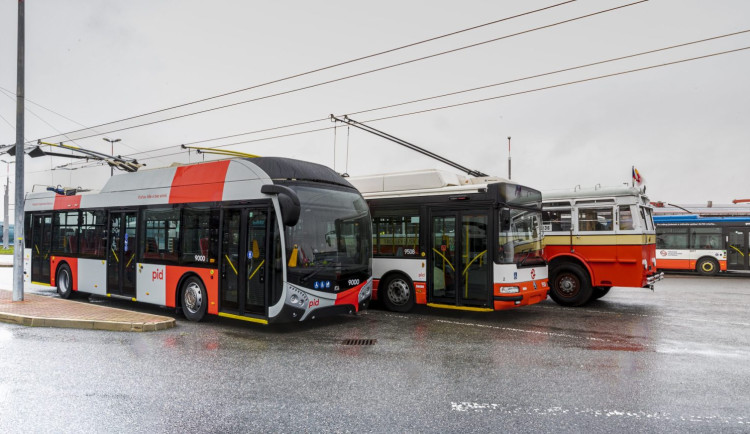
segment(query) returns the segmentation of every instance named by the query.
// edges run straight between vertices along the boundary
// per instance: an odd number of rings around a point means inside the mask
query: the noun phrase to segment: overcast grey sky
[[[26,139],[32,140],[132,116],[251,86],[565,1],[324,1],[153,1],[27,0],[26,5],[26,99]],[[512,136],[513,180],[542,189],[629,183],[633,164],[645,178],[651,199],[677,203],[726,203],[736,198],[750,198],[750,79],[750,49],[700,60],[452,108],[374,122],[370,125],[480,171],[507,177],[507,136]],[[109,146],[101,137],[120,138],[115,153],[136,156],[151,168],[201,158],[179,150],[180,144],[319,119],[496,83],[750,29],[750,3],[746,0],[653,0],[618,10],[343,81],[176,120],[72,141],[60,136],[52,139],[109,153]],[[603,0],[579,1],[340,67],[167,112],[68,136],[72,139],[282,92],[559,22],[632,2]],[[240,144],[225,148],[261,155],[299,158],[328,165],[351,175],[448,167],[367,133],[343,127],[337,130],[335,155],[333,130]],[[409,105],[352,115],[361,121],[503,95],[750,46],[750,32],[695,45]],[[41,158],[27,160],[27,192],[33,184],[101,188],[109,175],[108,167],[50,170],[72,160]],[[17,0],[0,0],[0,87],[15,93]],[[15,101],[0,89],[0,144],[15,143]],[[195,145],[214,146],[333,126],[326,121]]]

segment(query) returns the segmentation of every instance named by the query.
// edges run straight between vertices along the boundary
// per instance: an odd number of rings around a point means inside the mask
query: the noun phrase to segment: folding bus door
[[[428,289],[431,303],[461,306],[488,306],[492,295],[491,274],[492,267],[488,260],[489,226],[489,217],[487,211],[455,211],[435,213],[431,216],[430,224],[429,269],[430,277]]]
[[[269,224],[268,219],[269,214],[267,207],[244,207],[224,210],[223,219],[222,242],[222,254],[220,270],[221,311],[243,315],[251,314],[258,315],[265,315],[267,303],[267,270],[266,255]]]
[[[108,224],[108,236],[109,246],[107,254],[107,292],[116,295],[135,297],[136,292],[135,283],[136,279],[137,225],[137,212],[110,212]]]
[[[750,229],[741,227],[731,228],[726,229],[727,270],[746,270],[750,269],[749,254],[750,256]]]
[[[52,228],[52,214],[34,214],[32,218],[32,241],[31,264],[31,282],[49,285],[51,276],[50,263],[50,259]]]

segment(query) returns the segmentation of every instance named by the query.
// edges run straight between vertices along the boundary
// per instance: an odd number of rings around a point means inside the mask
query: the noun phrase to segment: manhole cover
[[[341,342],[344,345],[363,346],[370,345],[374,345],[377,341],[377,339],[346,339]]]

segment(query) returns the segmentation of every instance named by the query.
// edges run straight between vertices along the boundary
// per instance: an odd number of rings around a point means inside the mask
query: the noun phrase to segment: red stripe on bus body
[[[80,209],[81,196],[79,195],[70,196],[56,195],[54,202],[54,210]]]
[[[209,202],[222,200],[226,175],[230,161],[226,160],[195,165],[178,167],[172,182],[169,199],[169,203]]]
[[[359,293],[362,288],[366,283],[366,281],[357,286],[351,288],[338,294],[335,301],[334,305],[352,305],[357,312],[359,308]]]
[[[190,267],[167,265],[165,267],[165,303],[167,307],[176,307],[175,302],[180,295],[181,288],[179,287],[180,281],[187,272],[198,276],[204,285],[206,291],[207,301],[207,314],[218,314],[218,269]]]

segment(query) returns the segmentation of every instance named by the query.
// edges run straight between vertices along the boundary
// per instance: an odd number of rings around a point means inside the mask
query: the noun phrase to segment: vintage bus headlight
[[[520,288],[516,286],[510,286],[508,287],[501,287],[500,289],[500,293],[505,294],[511,294],[520,292]]]
[[[648,269],[648,267],[646,259],[643,259],[642,261],[643,267],[644,269]]]

